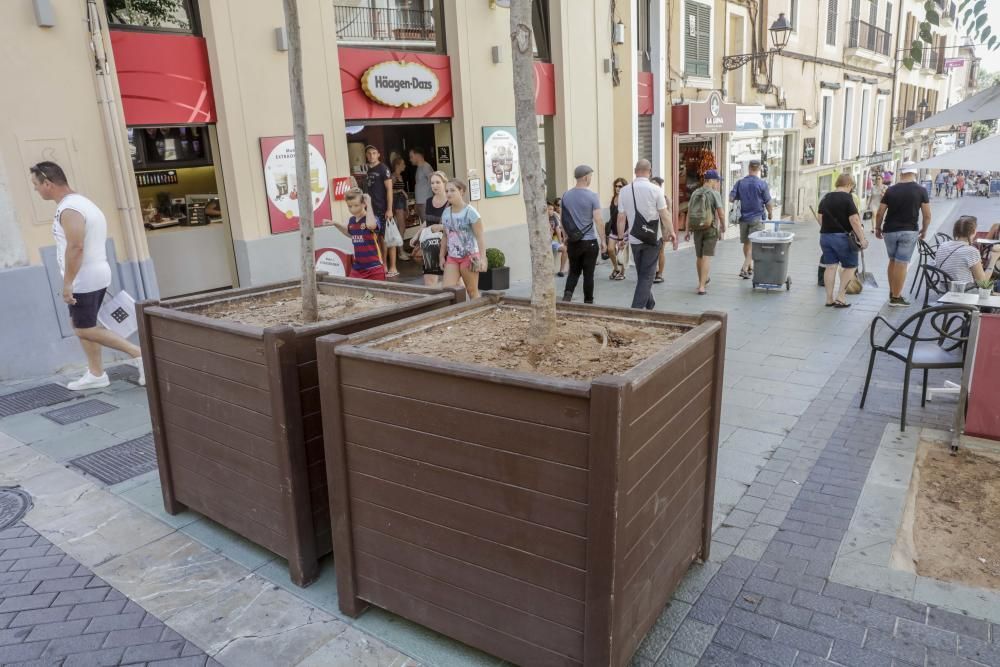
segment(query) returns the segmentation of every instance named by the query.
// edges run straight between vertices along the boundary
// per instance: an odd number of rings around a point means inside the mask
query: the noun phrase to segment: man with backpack
[[[704,174],[703,185],[695,190],[689,198],[687,213],[687,227],[692,236],[696,255],[696,266],[699,284],[697,294],[702,295],[706,294],[706,287],[710,280],[710,263],[718,240],[725,230],[725,223],[723,215],[724,205],[720,192],[720,177],[717,170],[711,169]]]
[[[562,227],[566,237],[566,251],[569,263],[569,273],[565,283],[563,301],[570,302],[582,272],[584,281],[584,303],[590,304],[594,303],[594,272],[598,257],[606,249],[605,230],[601,214],[601,205],[598,195],[589,188],[593,172],[592,168],[586,165],[578,165],[575,170],[576,186],[564,193],[561,199],[562,217]]]

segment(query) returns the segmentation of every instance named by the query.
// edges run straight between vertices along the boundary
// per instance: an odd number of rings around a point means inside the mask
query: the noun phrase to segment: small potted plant
[[[986,299],[991,295],[994,285],[994,280],[989,279],[975,281],[978,287],[978,294],[981,299]]]
[[[506,265],[504,253],[496,248],[487,248],[486,253],[488,265],[487,271],[480,273],[478,286],[481,291],[496,291],[509,289],[509,267]]]

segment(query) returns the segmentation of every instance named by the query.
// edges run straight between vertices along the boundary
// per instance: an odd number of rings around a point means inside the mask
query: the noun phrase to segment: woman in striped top
[[[386,275],[376,240],[376,235],[380,222],[373,212],[370,196],[357,188],[352,188],[345,194],[345,201],[352,216],[347,223],[334,223],[338,230],[350,238],[353,246],[353,260],[350,277],[373,280],[386,280]]]
[[[940,244],[935,253],[935,267],[945,272],[954,281],[967,283],[970,287],[973,280],[979,281],[987,279],[982,263],[982,258],[979,250],[974,246],[978,223],[977,218],[973,216],[961,216],[955,221],[953,229],[953,240]]]

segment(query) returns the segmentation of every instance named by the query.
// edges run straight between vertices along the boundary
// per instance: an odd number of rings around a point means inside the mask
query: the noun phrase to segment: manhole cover
[[[157,465],[153,437],[151,433],[133,440],[106,448],[70,461],[71,465],[109,485],[116,484],[156,469]]]
[[[27,511],[31,508],[32,504],[31,498],[26,492],[19,488],[13,487],[0,487],[0,531],[21,520]]]
[[[0,418],[68,401],[79,396],[77,392],[72,391],[58,384],[52,383],[0,396]]]
[[[42,413],[43,416],[59,424],[64,425],[80,421],[84,419],[106,413],[117,409],[117,406],[95,399],[92,399],[61,408]]]

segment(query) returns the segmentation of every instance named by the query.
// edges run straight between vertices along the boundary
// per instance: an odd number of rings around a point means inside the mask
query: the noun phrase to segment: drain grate
[[[92,399],[61,408],[42,413],[43,416],[59,424],[64,425],[80,421],[87,418],[92,417],[118,409],[117,406],[95,399]]]
[[[0,396],[0,418],[2,418],[40,408],[49,406],[68,401],[79,396],[79,393],[70,390],[58,384],[51,383]]]
[[[31,496],[18,487],[0,487],[0,531],[21,520],[26,513],[32,506]]]
[[[106,448],[70,461],[71,465],[109,485],[114,485],[145,473],[155,470],[157,466],[153,435],[150,433],[133,440]]]

